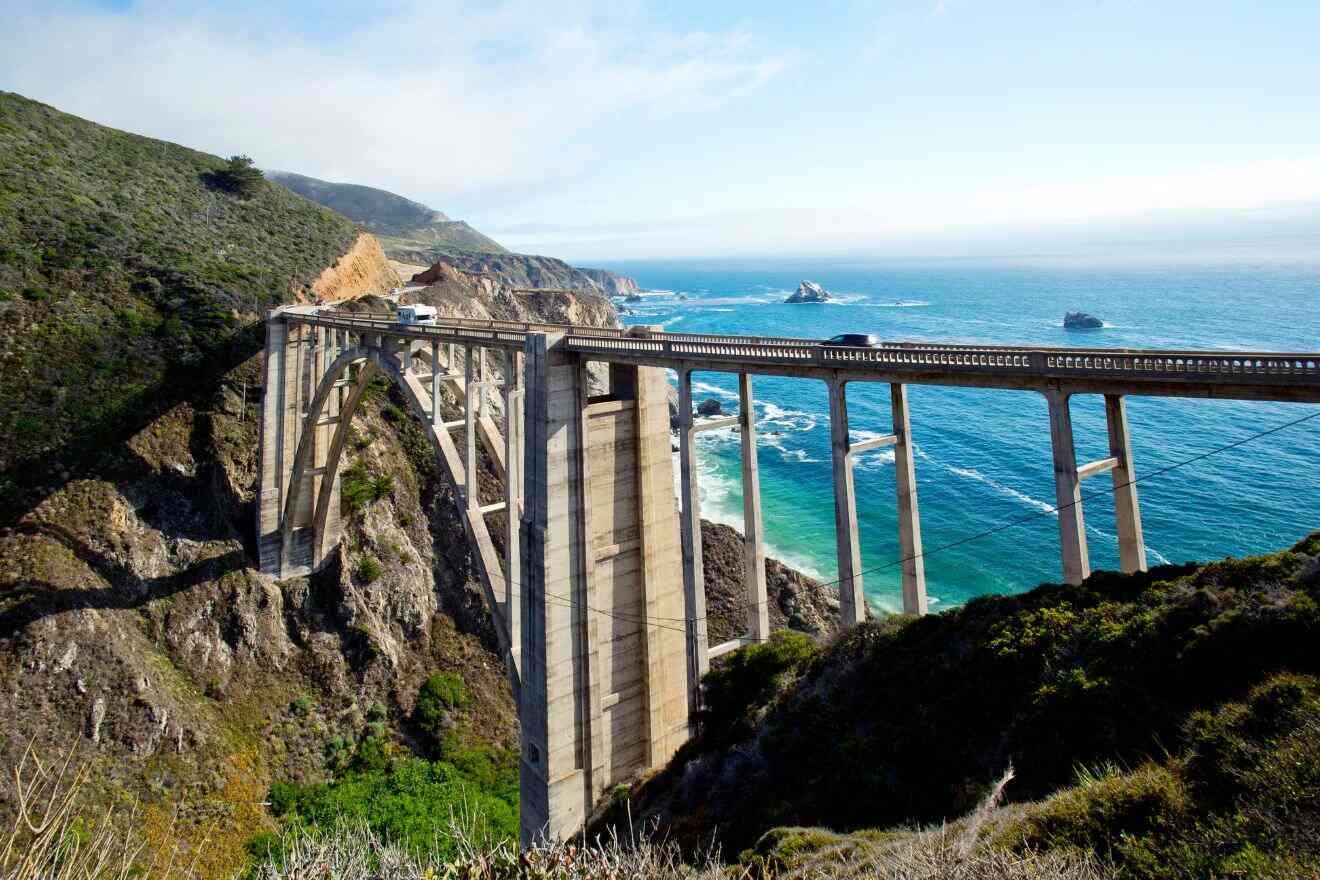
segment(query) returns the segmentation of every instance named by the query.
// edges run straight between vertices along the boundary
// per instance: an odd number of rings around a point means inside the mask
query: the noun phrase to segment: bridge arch
[[[505,657],[516,698],[518,691],[516,660],[518,652],[509,623],[511,584],[501,584],[500,562],[479,511],[464,503],[467,493],[466,466],[447,430],[433,410],[433,399],[416,375],[412,347],[396,349],[364,334],[354,344],[341,348],[326,334],[318,334],[309,351],[299,355],[295,396],[310,397],[305,408],[296,405],[296,444],[287,471],[279,513],[278,570],[283,574],[319,568],[342,536],[337,515],[339,474],[352,422],[367,386],[378,375],[387,376],[401,393],[412,416],[419,421],[435,455],[441,474],[458,497],[465,535],[474,556],[486,603],[492,616],[501,654]],[[496,596],[496,586],[506,586],[504,603]],[[328,437],[323,429],[334,427]]]

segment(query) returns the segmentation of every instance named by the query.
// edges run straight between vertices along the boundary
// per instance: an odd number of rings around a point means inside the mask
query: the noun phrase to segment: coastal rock
[[[1085,312],[1077,311],[1079,312],[1067,312],[1065,316],[1063,324],[1066,329],[1098,329],[1103,328],[1104,324],[1100,318]]]
[[[643,301],[641,295],[637,293],[633,293],[624,297],[624,302],[634,303]]]
[[[794,304],[803,303],[818,303],[830,301],[831,296],[820,284],[810,281],[802,280],[797,289],[785,302]]]
[[[708,398],[700,403],[697,408],[697,414],[703,416],[717,416],[723,414],[722,404],[718,399],[712,398]]]

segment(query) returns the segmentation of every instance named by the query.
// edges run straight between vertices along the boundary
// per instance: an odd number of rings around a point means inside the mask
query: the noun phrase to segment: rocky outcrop
[[[518,254],[472,253],[455,251],[441,256],[432,262],[431,268],[412,279],[414,283],[430,284],[444,271],[443,267],[489,276],[510,288],[523,289],[549,289],[570,290],[598,294],[602,292],[600,286],[585,273],[556,258]],[[396,254],[395,259],[404,259]]]
[[[310,299],[329,302],[349,299],[372,293],[383,293],[400,284],[400,279],[386,258],[377,239],[369,233],[361,233],[350,249],[332,266],[326,268],[311,286]]]
[[[784,303],[819,303],[831,301],[831,296],[819,283],[803,280],[799,285],[796,291],[786,299]]]
[[[603,294],[612,297],[629,297],[638,293],[640,289],[636,281],[629,277],[620,275],[609,270],[589,268],[578,268],[578,270],[597,284]]]
[[[743,536],[731,527],[702,520],[702,553],[707,603],[709,643],[715,645],[745,634],[747,630],[746,597],[743,579],[744,569]],[[766,581],[771,629],[791,628],[821,638],[834,634],[839,628],[838,599],[835,591],[772,558],[766,558]]]
[[[701,416],[717,416],[723,414],[723,409],[721,401],[716,398],[707,398],[699,403],[696,410],[697,414]]]
[[[1063,326],[1068,329],[1102,329],[1105,323],[1099,318],[1088,313],[1077,311],[1079,312],[1067,312],[1064,318]]]

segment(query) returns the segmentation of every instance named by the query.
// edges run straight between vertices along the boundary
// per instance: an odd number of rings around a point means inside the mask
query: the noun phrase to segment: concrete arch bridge
[[[932,384],[1038,391],[1048,403],[1063,580],[1079,584],[1089,573],[1081,481],[1108,473],[1112,480],[1122,569],[1145,570],[1146,558],[1124,399],[1130,395],[1320,402],[1320,353],[1213,352],[888,343],[878,348],[840,348],[805,339],[725,336],[455,319],[431,327],[290,306],[267,316],[257,522],[261,569],[279,579],[307,573],[324,564],[340,541],[339,474],[351,418],[372,375],[383,374],[397,384],[434,448],[441,472],[454,489],[519,708],[521,728],[521,832],[523,840],[574,833],[608,787],[666,762],[686,739],[710,659],[769,635],[751,378],[768,374],[821,380],[829,389],[840,608],[845,627],[865,618],[852,462],[856,454],[882,445],[894,448],[904,609],[920,615],[926,608],[919,509],[906,386]],[[747,635],[713,647],[707,638],[695,442],[698,432],[733,425],[740,426],[744,491]],[[850,441],[846,387],[857,381],[890,385],[891,433],[857,444]],[[738,374],[742,407],[738,416],[701,421],[693,418],[691,373],[700,370]],[[1104,395],[1109,456],[1078,464],[1068,401],[1076,394]],[[665,368],[679,374],[681,505],[675,500]],[[483,446],[505,486],[502,501],[483,505],[477,490],[477,446]],[[591,395],[587,365],[608,363],[609,393]],[[464,419],[445,422],[439,405],[446,386],[463,406]],[[504,555],[497,552],[486,518],[505,511]],[[502,417],[488,403],[500,396]]]

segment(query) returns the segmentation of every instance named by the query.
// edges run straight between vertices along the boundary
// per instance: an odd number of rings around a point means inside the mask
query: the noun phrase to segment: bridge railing
[[[688,362],[705,360],[723,364],[750,364],[901,373],[964,372],[1049,379],[1089,377],[1119,377],[1151,380],[1202,381],[1249,381],[1320,384],[1320,353],[1254,352],[1215,352],[1090,348],[1021,347],[917,342],[886,342],[873,349],[824,345],[821,341],[788,337],[731,336],[653,331],[637,328],[609,328],[447,317],[442,325],[402,325],[392,319],[366,316],[289,313],[292,320],[361,331],[401,332],[413,337],[442,336],[452,339],[517,345],[527,333],[563,332],[566,346],[579,353],[615,357]]]

